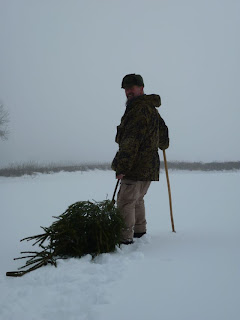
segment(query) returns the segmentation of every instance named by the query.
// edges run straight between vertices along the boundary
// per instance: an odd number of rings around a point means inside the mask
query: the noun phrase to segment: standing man
[[[159,181],[160,162],[158,152],[158,148],[165,150],[169,145],[168,128],[156,109],[161,105],[161,100],[159,95],[152,94],[148,95],[144,94],[144,84],[143,79],[140,75],[134,74],[127,74],[122,81],[122,87],[125,91],[127,99],[125,112],[117,129],[116,141],[119,145],[119,149],[112,163],[112,168],[116,173],[116,178],[121,180],[121,184],[117,199],[117,205],[125,222],[125,228],[122,233],[122,244],[133,244],[133,237],[139,238],[146,233],[146,229],[145,208],[143,199],[149,188],[151,181]]]

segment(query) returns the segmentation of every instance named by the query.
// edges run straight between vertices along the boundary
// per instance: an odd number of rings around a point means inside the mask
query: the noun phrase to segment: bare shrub
[[[0,104],[0,137],[2,140],[6,140],[8,136],[9,132],[8,129],[9,115],[8,111],[4,108],[3,104]]]

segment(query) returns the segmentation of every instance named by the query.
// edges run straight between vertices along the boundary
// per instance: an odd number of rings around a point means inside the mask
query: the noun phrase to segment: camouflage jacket
[[[169,144],[168,129],[164,121],[159,114],[156,108],[161,105],[161,101],[160,96],[155,94],[149,95],[144,94],[135,98],[128,103],[120,124],[117,128],[116,142],[119,144],[119,149],[112,163],[112,169],[116,171],[116,175],[121,174],[125,174],[124,178],[127,179],[142,181],[158,181],[159,179],[160,162],[158,152],[158,148],[163,149],[161,150],[168,148]]]

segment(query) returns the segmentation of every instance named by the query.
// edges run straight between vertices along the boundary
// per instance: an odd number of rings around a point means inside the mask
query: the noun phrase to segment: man
[[[156,108],[160,106],[161,102],[160,96],[155,94],[149,95],[144,94],[144,84],[143,79],[140,75],[134,74],[127,74],[122,81],[122,87],[125,91],[127,99],[125,112],[117,129],[116,141],[119,145],[119,149],[112,163],[112,169],[116,171],[116,178],[121,180],[121,184],[117,199],[117,206],[125,221],[125,228],[122,233],[122,244],[133,244],[133,237],[139,238],[146,233],[146,225],[144,199],[143,199],[149,188],[151,181],[159,181],[159,176],[160,162],[157,148],[164,149],[168,148],[169,144],[168,129],[164,121],[160,116]]]

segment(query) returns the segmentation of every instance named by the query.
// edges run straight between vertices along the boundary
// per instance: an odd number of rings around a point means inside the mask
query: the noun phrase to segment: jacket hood
[[[152,106],[157,108],[158,107],[161,105],[161,99],[159,95],[155,94],[151,94],[149,95],[143,94],[143,95],[135,97],[129,101],[126,102],[126,106],[129,107],[133,106],[136,103],[141,102],[145,102]]]
[[[161,99],[159,95],[155,94],[151,94],[149,95],[143,95],[143,100],[155,107],[160,107],[161,103]]]

